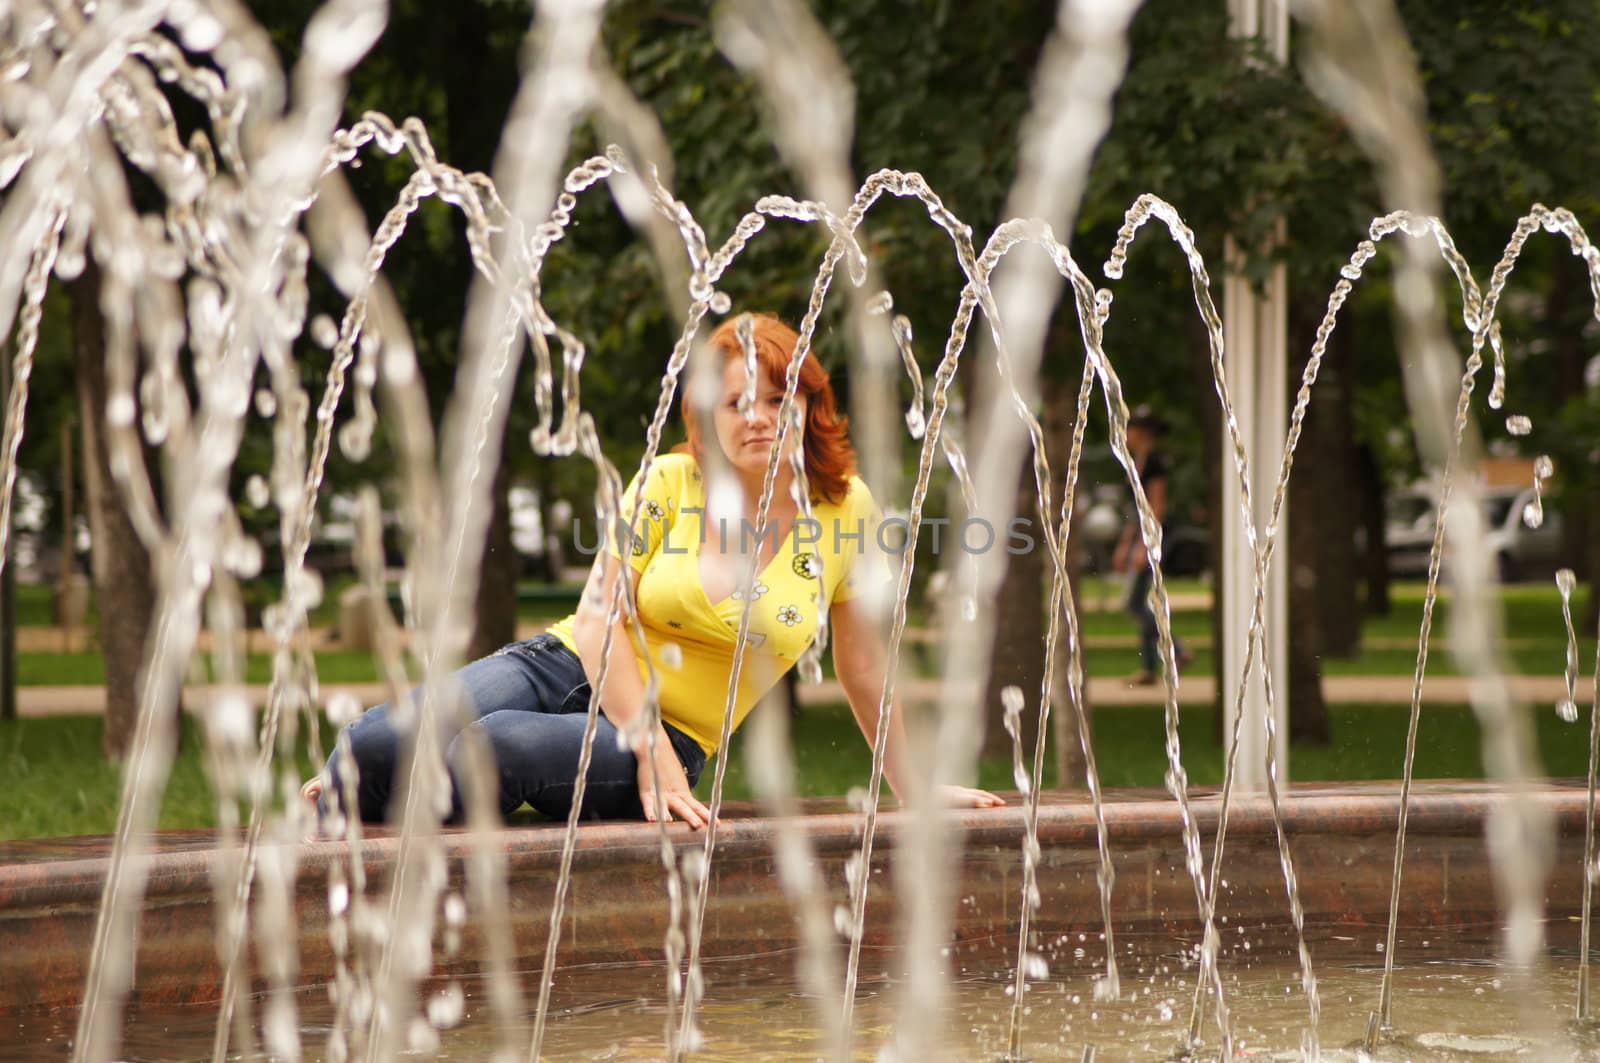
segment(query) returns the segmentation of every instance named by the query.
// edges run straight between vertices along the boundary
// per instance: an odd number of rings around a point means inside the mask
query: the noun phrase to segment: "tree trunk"
[[[517,604],[517,582],[520,575],[521,557],[513,548],[508,500],[509,482],[509,465],[503,459],[498,467],[492,488],[493,511],[488,526],[476,601],[474,630],[468,651],[469,659],[476,659],[491,653],[516,638]]]
[[[1045,626],[1041,589],[1048,577],[1047,554],[1037,523],[1033,525],[1035,548],[1006,557],[1007,570],[995,601],[994,639],[984,699],[985,713],[984,755],[1001,756],[1010,752],[1013,740],[1005,729],[1001,693],[1006,686],[1017,685],[1025,696],[1020,728],[1025,761],[1031,763],[1037,726],[1039,693],[1042,687]],[[1016,515],[1036,522],[1038,518],[1032,464],[1030,459],[1024,461],[1017,488]],[[996,529],[996,541],[989,549],[1005,551],[1004,529]],[[976,549],[984,543],[976,531],[968,547]],[[959,526],[952,525],[945,534],[959,536]],[[945,548],[966,548],[952,541]]]
[[[150,555],[137,535],[111,475],[105,416],[107,396],[103,328],[99,305],[99,273],[91,259],[80,278],[69,285],[73,316],[79,419],[82,424],[86,507],[91,529],[91,571],[99,618],[99,637],[105,663],[106,705],[103,745],[108,758],[120,761],[127,753],[135,729],[146,638],[152,627],[157,600]]]
[[[1327,707],[1322,694],[1320,664],[1321,649],[1316,600],[1319,593],[1319,575],[1316,555],[1317,535],[1315,516],[1317,493],[1325,486],[1307,475],[1291,477],[1288,524],[1289,569],[1288,578],[1288,680],[1284,694],[1288,700],[1289,737],[1293,741],[1329,742],[1330,736]],[[1331,579],[1350,579],[1350,575],[1329,574]]]
[[[1351,332],[1341,328],[1332,336],[1308,416],[1306,442],[1312,444],[1304,463],[1297,461],[1296,478],[1315,474],[1318,484],[1315,515],[1313,565],[1325,577],[1319,582],[1316,605],[1318,611],[1320,650],[1328,656],[1354,657],[1360,650],[1361,614],[1355,543],[1359,496],[1354,442],[1350,365],[1352,352]],[[1312,332],[1307,329],[1300,337],[1304,341]]]
[[[1321,687],[1320,661],[1322,641],[1319,575],[1327,573],[1328,592],[1353,592],[1353,587],[1334,590],[1332,584],[1339,579],[1354,583],[1351,567],[1336,571],[1325,568],[1319,553],[1323,535],[1319,527],[1326,515],[1322,507],[1326,497],[1345,476],[1345,463],[1330,463],[1324,450],[1313,442],[1314,449],[1290,477],[1287,507],[1288,591],[1288,675],[1285,690],[1290,740],[1326,743],[1329,739],[1329,721]],[[1305,330],[1295,328],[1291,309],[1289,393],[1283,399],[1291,402],[1311,353]],[[1306,440],[1326,440],[1330,435],[1322,418],[1315,416],[1322,404],[1314,402],[1305,426]],[[1346,505],[1341,498],[1328,506]]]
[[[1365,551],[1362,561],[1363,573],[1362,578],[1365,585],[1364,613],[1369,616],[1388,615],[1391,610],[1390,583],[1386,538],[1383,474],[1371,445],[1363,443],[1356,450],[1356,466],[1360,512],[1365,532]]]

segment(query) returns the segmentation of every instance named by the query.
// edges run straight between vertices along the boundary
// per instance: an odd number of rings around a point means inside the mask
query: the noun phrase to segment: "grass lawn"
[[[1407,710],[1404,706],[1349,704],[1330,706],[1332,741],[1327,747],[1299,744],[1291,748],[1288,775],[1291,781],[1398,779],[1402,772]],[[871,753],[854,726],[846,705],[809,708],[794,721],[793,740],[799,784],[808,796],[841,794],[867,777]],[[1108,707],[1093,714],[1094,742],[1103,785],[1110,787],[1162,787],[1166,769],[1163,714],[1160,706]],[[1482,778],[1481,730],[1468,706],[1429,706],[1424,709],[1419,732],[1416,772],[1418,778]],[[1564,724],[1547,708],[1534,715],[1541,763],[1549,776],[1581,776],[1587,773],[1587,715],[1578,724]],[[1184,764],[1192,785],[1221,784],[1225,749],[1214,737],[1214,713],[1209,707],[1184,710],[1179,721]],[[998,756],[985,756],[980,766],[980,784],[991,789],[1013,789],[1009,750]],[[729,794],[748,795],[747,770],[740,735],[732,740],[727,782]],[[708,765],[700,790],[705,790],[714,765]],[[1046,785],[1054,785],[1054,769],[1047,768]]]
[[[114,831],[120,794],[119,772],[100,755],[101,721],[93,716],[0,721],[0,779],[0,839],[107,833]],[[1292,748],[1288,776],[1299,781],[1393,779],[1399,777],[1407,716],[1403,708],[1386,705],[1344,705],[1331,708],[1334,741],[1327,747],[1299,746]],[[809,796],[840,795],[865,781],[870,763],[869,750],[843,704],[808,709],[793,721],[792,735],[800,787]],[[1106,708],[1095,715],[1095,742],[1105,786],[1161,786],[1165,768],[1162,715],[1159,707]],[[1425,708],[1418,747],[1417,775],[1421,778],[1482,777],[1480,730],[1470,710],[1462,705]],[[203,766],[198,735],[190,725],[167,787],[159,821],[162,828],[214,826],[217,813]],[[1547,709],[1534,716],[1541,762],[1551,776],[1580,776],[1587,770],[1587,724],[1564,725]],[[1213,721],[1210,709],[1185,710],[1181,723],[1185,765],[1193,785],[1220,784],[1224,751],[1212,737]],[[742,739],[736,736],[731,746],[726,793],[731,800],[751,797]],[[985,758],[981,766],[981,784],[994,789],[1012,788],[1009,752]],[[715,762],[709,764],[697,792],[709,799]],[[301,746],[297,774],[310,771]]]
[[[1566,644],[1558,594],[1552,583],[1505,586],[1499,593],[1504,606],[1503,629],[1509,637],[1505,652],[1511,670],[1524,674],[1560,675],[1564,671]],[[1391,613],[1363,620],[1363,652],[1352,658],[1324,657],[1325,675],[1410,675],[1414,673],[1417,638],[1421,623],[1423,590],[1422,583],[1395,584]],[[1110,609],[1092,608],[1081,613],[1081,630],[1088,644],[1084,665],[1091,676],[1129,675],[1139,669],[1131,620],[1119,610],[1121,583],[1090,577],[1080,590],[1082,604],[1094,607],[1103,601]],[[24,652],[18,656],[18,683],[22,685],[94,684],[103,682],[103,661],[92,649],[76,653]],[[1172,615],[1174,633],[1190,642],[1196,658],[1187,675],[1214,676],[1215,661],[1209,646],[1210,616],[1204,609],[1181,609]],[[327,682],[357,682],[377,679],[377,667],[365,652],[332,650],[318,654],[319,674]],[[547,624],[568,615],[567,589],[529,585],[519,604],[519,620]],[[1446,598],[1436,607],[1428,673],[1454,676],[1460,669],[1446,644],[1450,629],[1450,604]],[[19,621],[24,627],[49,623],[48,587],[19,587]],[[335,621],[337,595],[349,578],[335,577],[311,622],[326,625]],[[905,658],[924,674],[937,673],[937,647],[907,645]],[[1594,632],[1579,632],[1579,658],[1585,673],[1592,668],[1596,650]],[[249,682],[266,682],[270,677],[270,661],[265,655],[252,655],[247,665]],[[1207,589],[1199,580],[1171,580],[1171,593],[1190,599]],[[914,628],[932,619],[913,615],[909,622]]]
[[[37,652],[19,653],[17,659],[18,686],[87,685],[103,685],[105,681],[104,657],[97,649],[69,653],[49,653]],[[380,677],[376,660],[371,652],[363,650],[334,650],[316,653],[318,677],[325,684],[365,682],[377,681]],[[272,661],[268,654],[251,654],[246,660],[246,682],[263,684],[271,681]]]

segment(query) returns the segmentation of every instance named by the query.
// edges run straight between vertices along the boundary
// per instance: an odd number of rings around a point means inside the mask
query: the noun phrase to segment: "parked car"
[[[1562,538],[1562,518],[1545,499],[1542,505],[1542,519],[1537,527],[1531,527],[1525,518],[1536,498],[1533,487],[1487,487],[1480,495],[1487,532],[1488,549],[1495,558],[1500,579],[1509,582],[1553,572],[1558,563]],[[1437,489],[1431,485],[1417,485],[1392,495],[1387,501],[1385,535],[1390,573],[1397,576],[1425,576],[1435,531],[1438,506]],[[1449,564],[1451,545],[1446,540],[1445,563]]]

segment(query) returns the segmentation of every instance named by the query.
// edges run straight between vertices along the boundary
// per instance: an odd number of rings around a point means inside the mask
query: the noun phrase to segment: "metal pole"
[[[1229,238],[1225,249],[1224,312],[1225,361],[1236,414],[1250,457],[1251,518],[1259,537],[1264,535],[1287,434],[1287,274],[1282,264],[1274,268],[1262,292],[1255,291],[1241,273],[1245,253]],[[1224,712],[1224,735],[1232,734],[1254,599],[1254,559],[1247,542],[1239,485],[1230,454],[1223,453],[1222,569],[1216,585],[1223,598],[1223,649],[1219,663]],[[1241,706],[1245,717],[1234,784],[1243,792],[1265,792],[1266,700],[1261,665],[1270,666],[1278,692],[1287,678],[1287,516],[1278,530],[1272,570],[1266,587],[1265,644]],[[1231,27],[1236,36],[1263,36],[1274,58],[1287,62],[1288,24],[1284,0],[1229,0]],[[1276,748],[1280,785],[1287,782],[1287,705],[1280,695],[1274,705]]]

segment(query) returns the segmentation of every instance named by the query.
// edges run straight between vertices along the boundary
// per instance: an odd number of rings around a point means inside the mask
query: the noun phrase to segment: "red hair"
[[[834,503],[842,500],[848,492],[848,480],[856,471],[855,456],[847,432],[848,418],[840,413],[828,374],[812,351],[808,351],[800,367],[796,395],[808,401],[803,443],[804,466],[812,496]],[[788,368],[800,338],[796,332],[771,313],[750,313],[756,360],[774,386],[785,388]],[[736,332],[738,315],[725,320],[711,335],[708,343],[727,358],[744,358],[744,352]],[[673,449],[690,453],[701,462],[703,442],[698,421],[686,388],[681,406],[688,441]]]

